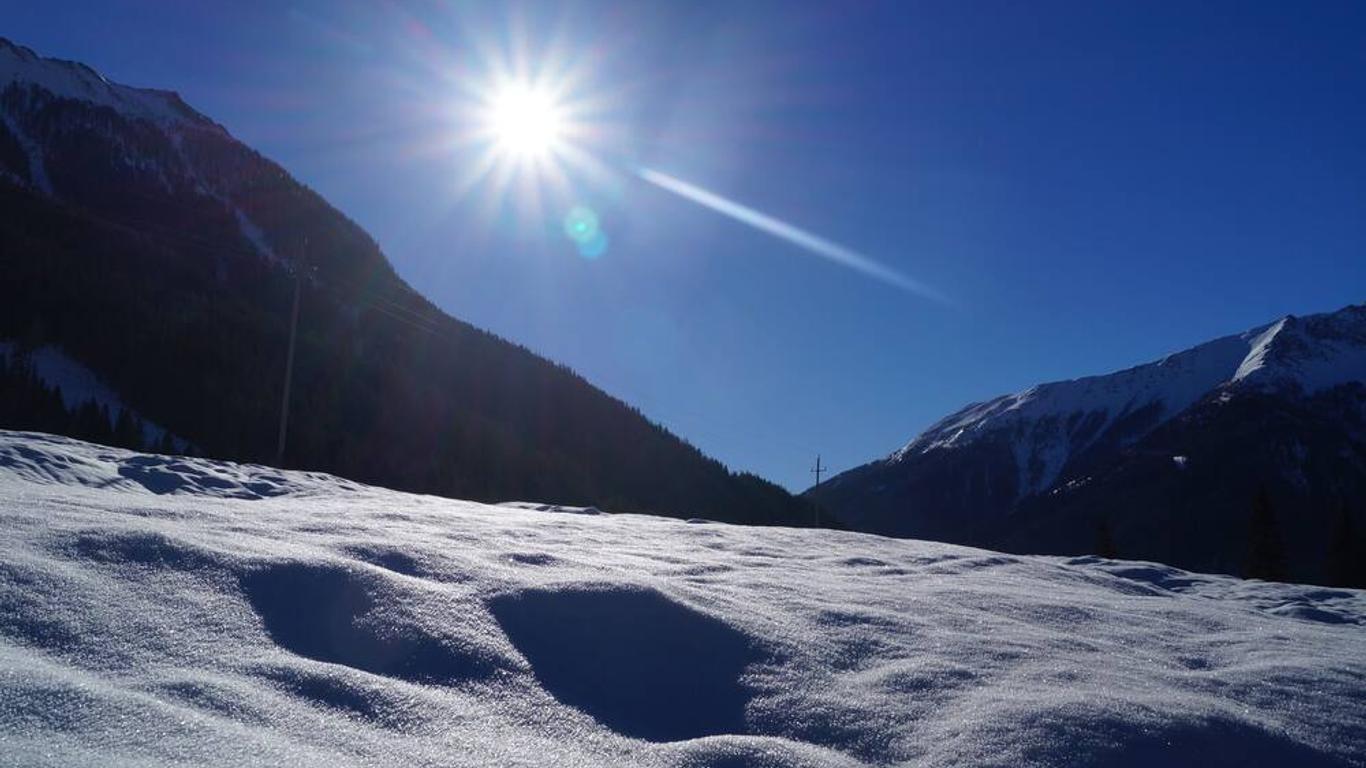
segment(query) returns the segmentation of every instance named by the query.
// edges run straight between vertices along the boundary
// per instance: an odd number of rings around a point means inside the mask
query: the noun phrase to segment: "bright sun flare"
[[[562,142],[565,125],[560,107],[549,93],[526,85],[510,84],[503,87],[492,99],[487,116],[487,129],[500,150],[511,155],[523,157],[543,156],[554,150]]]

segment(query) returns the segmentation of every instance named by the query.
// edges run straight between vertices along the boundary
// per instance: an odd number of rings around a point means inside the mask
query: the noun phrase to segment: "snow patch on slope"
[[[732,766],[1015,765],[1340,766],[1366,761],[1366,593],[1204,576],[1153,564],[1086,558],[1016,557],[956,546],[830,531],[709,525],[631,515],[563,515],[391,492],[320,475],[209,461],[187,461],[174,471],[188,482],[161,495],[120,471],[161,459],[50,436],[0,432],[0,738],[7,759],[21,765],[381,765]]]
[[[183,132],[169,127],[165,132],[185,171],[199,193],[216,200],[231,212],[242,235],[261,257],[274,263],[279,260],[264,231],[232,200],[201,174],[185,149]]]
[[[9,133],[14,136],[27,159],[29,174],[33,184],[37,189],[50,196],[55,194],[51,183],[46,171],[41,149],[17,124],[10,116],[0,109],[0,122],[3,122]]]
[[[1348,307],[1336,313],[1309,316],[1303,318],[1287,317],[1273,325],[1254,339],[1249,353],[1232,378],[1232,384],[1261,388],[1294,387],[1311,394],[1350,382],[1366,382],[1366,306]]]
[[[1007,424],[1039,421],[1049,417],[1063,417],[1075,414],[1099,414],[1106,425],[1125,414],[1156,403],[1167,417],[1175,415],[1224,382],[1247,355],[1247,346],[1242,336],[1229,336],[1165,358],[1155,362],[1111,374],[1038,385],[1024,391],[969,406],[932,426],[901,450],[897,455],[962,445],[991,429]]]
[[[1252,338],[1250,348],[1247,354],[1240,364],[1232,377],[1232,381],[1243,381],[1257,372],[1267,367],[1272,343],[1285,327],[1288,318],[1283,318],[1256,335]]]
[[[43,89],[60,98],[84,101],[111,108],[123,114],[165,124],[185,122],[210,123],[207,119],[193,111],[173,92],[129,87],[111,82],[89,66],[80,63],[42,57],[25,47],[0,37],[0,90],[9,83],[26,84]]]
[[[145,418],[124,404],[118,394],[102,382],[96,373],[54,346],[46,345],[28,352],[28,359],[37,377],[48,387],[59,387],[63,404],[68,411],[74,411],[87,401],[106,407],[114,419],[123,411],[128,410],[131,415],[137,415],[143,426],[143,442],[149,445],[157,445],[168,432],[165,428]],[[12,362],[18,353],[18,346],[12,342],[0,340],[0,357]],[[172,435],[172,441],[177,451],[186,451],[188,442]]]
[[[220,196],[214,195],[230,206],[237,222],[239,229],[243,235],[259,254],[270,261],[278,261],[276,254],[266,238],[264,231],[258,226],[238,207]]]

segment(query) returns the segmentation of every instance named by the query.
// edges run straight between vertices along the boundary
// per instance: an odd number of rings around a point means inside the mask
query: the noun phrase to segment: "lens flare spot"
[[[564,233],[577,247],[581,256],[590,259],[597,259],[607,251],[608,239],[601,229],[601,223],[598,214],[590,207],[579,205],[571,209],[566,215],[563,222]]]
[[[590,240],[579,244],[578,249],[580,254],[583,258],[592,260],[600,258],[607,252],[609,244],[609,239],[605,234],[600,231]]]
[[[599,232],[600,222],[596,212],[585,206],[574,206],[564,218],[564,232],[569,239],[580,244],[591,240]]]

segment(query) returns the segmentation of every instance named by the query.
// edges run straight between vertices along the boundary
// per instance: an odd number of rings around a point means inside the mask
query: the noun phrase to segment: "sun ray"
[[[945,296],[929,286],[905,275],[861,253],[705,189],[649,168],[639,168],[636,173],[642,180],[753,228],[788,242],[804,250],[884,283],[944,304],[952,303]]]

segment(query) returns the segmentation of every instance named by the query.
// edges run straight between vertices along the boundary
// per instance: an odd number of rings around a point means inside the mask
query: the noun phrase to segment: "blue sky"
[[[892,452],[931,422],[966,403],[1045,381],[1119,369],[1281,316],[1328,310],[1366,299],[1366,7],[1361,3],[941,2],[438,3],[352,2],[0,2],[0,33],[47,55],[83,60],[122,83],[170,88],[313,187],[374,235],[404,278],[451,313],[562,362],[729,464],[802,489],[816,451],[836,470]],[[534,66],[566,73],[595,130],[585,149],[617,168],[655,168],[860,252],[949,296],[951,305],[928,300],[831,263],[625,174],[577,178],[565,197],[534,206],[489,184],[459,187],[482,150],[458,141],[471,90],[513,48]],[[602,257],[585,260],[564,237],[559,222],[571,203],[593,207],[611,241]]]

